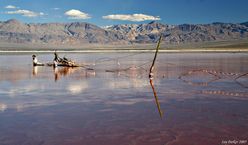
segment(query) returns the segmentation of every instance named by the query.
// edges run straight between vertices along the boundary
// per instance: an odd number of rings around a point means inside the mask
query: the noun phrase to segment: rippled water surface
[[[150,65],[154,54],[150,53],[85,53],[67,53],[58,55],[65,56],[83,64],[87,67],[69,68],[61,67],[55,68],[46,66],[38,67],[32,67],[31,54],[8,54],[0,55],[0,145],[128,145],[216,145],[223,144],[227,141],[242,141],[247,145],[248,134],[248,54],[234,53],[182,53],[174,54],[160,53],[155,64],[154,77],[151,84],[148,77]],[[53,54],[37,54],[40,62],[50,62],[53,58]],[[155,99],[153,90],[158,95]]]

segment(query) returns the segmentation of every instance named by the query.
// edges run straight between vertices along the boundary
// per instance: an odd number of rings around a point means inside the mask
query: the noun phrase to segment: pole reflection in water
[[[152,88],[153,92],[157,107],[161,120],[163,116],[163,113],[162,113],[160,105],[156,91],[153,83],[153,78],[150,78],[150,84]]]

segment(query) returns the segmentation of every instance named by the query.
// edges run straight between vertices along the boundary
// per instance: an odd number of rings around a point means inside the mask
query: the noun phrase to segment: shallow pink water
[[[242,144],[247,144],[248,134],[248,75],[244,75],[248,72],[248,54],[230,53],[220,53],[216,54],[206,53],[167,54],[163,53],[159,54],[156,64],[154,83],[163,115],[162,119],[160,118],[148,77],[149,66],[154,54],[111,54],[89,53],[87,54],[66,54],[66,56],[88,65],[95,70],[86,70],[82,68],[65,68],[39,67],[33,68],[31,64],[31,55],[0,55],[0,145],[95,145],[166,145],[214,145],[225,144],[225,141],[243,141]],[[38,54],[39,61],[46,62],[52,60],[52,54]],[[123,71],[126,67],[131,69]]]

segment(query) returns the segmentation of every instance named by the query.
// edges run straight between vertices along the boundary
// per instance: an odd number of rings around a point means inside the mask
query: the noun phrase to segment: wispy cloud
[[[87,19],[91,18],[89,15],[89,14],[79,11],[79,10],[72,9],[70,10],[65,12],[64,14],[67,16],[68,16],[69,19]]]
[[[8,5],[4,7],[7,9],[17,9],[20,8],[13,5]]]
[[[39,12],[38,14],[38,12],[34,12],[29,10],[17,10],[15,11],[8,11],[4,13],[9,14],[19,14],[26,17],[35,17],[42,16],[45,14],[43,12]]]
[[[149,20],[160,20],[162,19],[158,16],[153,16],[142,14],[138,14],[126,15],[120,14],[117,14],[113,15],[109,15],[101,17],[104,19],[117,20],[133,21],[137,22]]]
[[[60,10],[60,8],[56,7],[50,9],[54,10]]]

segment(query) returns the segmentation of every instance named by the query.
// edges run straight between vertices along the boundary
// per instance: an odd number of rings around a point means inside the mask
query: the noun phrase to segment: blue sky
[[[0,0],[0,21],[3,21],[14,18],[24,22],[31,23],[60,22],[69,22],[76,21],[93,23],[99,26],[103,26],[116,24],[145,23],[155,20],[164,23],[171,24],[194,23],[192,24],[219,22],[231,22],[235,23],[248,21],[248,0]]]

